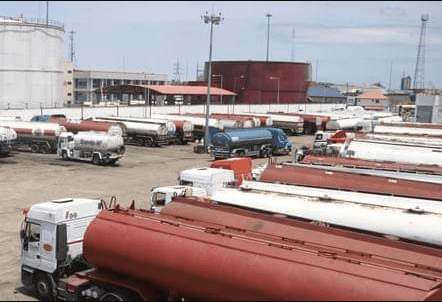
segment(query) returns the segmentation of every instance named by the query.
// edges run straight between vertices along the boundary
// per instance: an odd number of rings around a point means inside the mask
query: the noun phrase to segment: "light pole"
[[[220,85],[221,92],[220,101],[221,106],[223,103],[222,104],[223,93],[222,88],[223,90],[223,75],[219,74],[216,74],[211,77],[219,77],[221,78]]]
[[[207,12],[207,10],[205,14],[205,15],[200,17],[204,20],[206,24],[210,23],[210,46],[209,50],[208,83],[208,89],[207,100],[206,111],[205,130],[204,149],[206,153],[207,151],[207,145],[209,133],[208,131],[209,119],[210,96],[211,78],[212,77],[211,72],[211,67],[212,61],[211,63],[212,55],[212,43],[213,29],[213,25],[219,25],[223,19],[220,12],[217,16],[213,14],[209,16]]]
[[[266,16],[268,18],[268,22],[267,39],[267,51],[266,62],[268,62],[269,58],[269,41],[270,25],[270,17],[271,17],[273,16],[269,13],[267,13]]]
[[[270,77],[271,80],[275,80],[279,81],[277,83],[277,103],[279,106],[279,102],[280,86],[280,77]]]
[[[239,89],[235,88],[237,87],[237,80],[240,79],[244,79],[244,77],[246,76],[242,75],[238,77],[235,77],[234,84],[234,89],[237,94],[238,95],[239,95],[241,87],[241,85]],[[234,110],[235,102],[236,98],[234,96],[233,101],[233,106],[232,111],[234,114]]]

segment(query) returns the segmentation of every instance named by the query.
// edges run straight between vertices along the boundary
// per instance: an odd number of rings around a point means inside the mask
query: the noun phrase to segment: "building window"
[[[68,85],[72,85],[72,82],[70,81],[67,82]]]
[[[72,73],[72,70],[70,70],[66,71],[70,74]]]
[[[75,79],[75,88],[80,89],[87,89],[87,79]]]
[[[72,97],[72,93],[71,93],[66,94],[70,97],[71,95]]]
[[[93,87],[91,88],[95,89],[100,87],[100,84],[101,80],[99,79],[93,79]]]

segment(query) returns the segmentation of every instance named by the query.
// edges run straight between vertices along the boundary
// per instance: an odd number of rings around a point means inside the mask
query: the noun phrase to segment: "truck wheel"
[[[66,161],[69,160],[68,156],[66,151],[63,151],[62,154],[62,159]]]
[[[38,144],[33,143],[32,145],[31,143],[31,151],[32,153],[36,153],[38,152],[40,148],[39,148]]]
[[[99,154],[95,154],[93,157],[93,163],[97,165],[101,164],[100,163],[100,159],[98,155]]]
[[[150,137],[146,138],[146,140],[145,145],[149,147],[150,147],[154,146],[154,142],[153,138]]]
[[[53,283],[49,276],[46,274],[42,273],[38,273],[36,277],[35,284],[35,288],[38,296],[41,300],[46,301],[53,300],[53,293],[52,295],[53,289]]]
[[[245,156],[245,152],[243,151],[239,151],[238,154],[239,157],[244,157]]]
[[[136,145],[140,146],[144,146],[145,144],[145,142],[143,138],[138,138],[136,141]]]
[[[122,290],[114,290],[105,293],[98,299],[101,301],[133,301],[134,299],[135,298],[131,296],[130,293]]]
[[[41,145],[40,150],[42,153],[46,154],[50,153],[50,150],[48,146],[46,145]]]

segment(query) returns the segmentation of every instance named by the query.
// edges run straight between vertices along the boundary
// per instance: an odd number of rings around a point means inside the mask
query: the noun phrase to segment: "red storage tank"
[[[442,251],[426,247],[403,243],[367,235],[341,231],[252,212],[239,210],[224,206],[198,202],[196,198],[176,198],[176,202],[171,202],[159,214],[138,210],[126,210],[102,211],[91,223],[86,231],[84,239],[84,255],[86,260],[103,272],[118,274],[120,280],[126,276],[144,281],[145,287],[154,286],[191,299],[214,300],[414,300],[441,299],[442,263]]]
[[[277,103],[279,91],[279,104],[307,103],[307,91],[311,82],[311,64],[299,62],[267,61],[249,61],[212,61],[212,74],[223,75],[223,88],[238,93],[234,104],[262,104]],[[205,72],[205,79],[207,82],[208,64],[206,61]]]

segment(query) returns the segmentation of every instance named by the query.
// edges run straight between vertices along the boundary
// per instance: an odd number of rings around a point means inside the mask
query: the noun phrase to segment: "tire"
[[[49,146],[48,146],[45,144],[44,144],[40,146],[40,149],[41,153],[47,154],[50,153],[50,149]]]
[[[154,145],[154,141],[152,137],[148,137],[147,139],[146,137],[145,145],[149,147],[153,147]]]
[[[31,151],[32,153],[36,153],[39,152],[40,148],[38,145],[39,144],[32,143],[30,147],[31,147]]]
[[[112,290],[104,293],[99,299],[99,301],[129,301],[138,300],[136,296],[130,293],[129,291],[121,289],[122,290]]]
[[[53,292],[53,285],[54,283],[48,275],[43,273],[38,273],[35,278],[35,289],[38,296],[41,300],[46,301],[50,301],[54,299]]]
[[[98,154],[95,154],[93,157],[93,158],[92,162],[97,165],[100,165],[101,162]]]
[[[239,157],[244,157],[245,156],[245,152],[243,151],[239,151],[238,154]]]
[[[136,145],[140,146],[144,146],[146,142],[145,141],[143,138],[140,138],[136,139]]]
[[[62,159],[66,161],[70,160],[69,159],[68,154],[67,156],[67,151],[63,151],[62,154]]]

